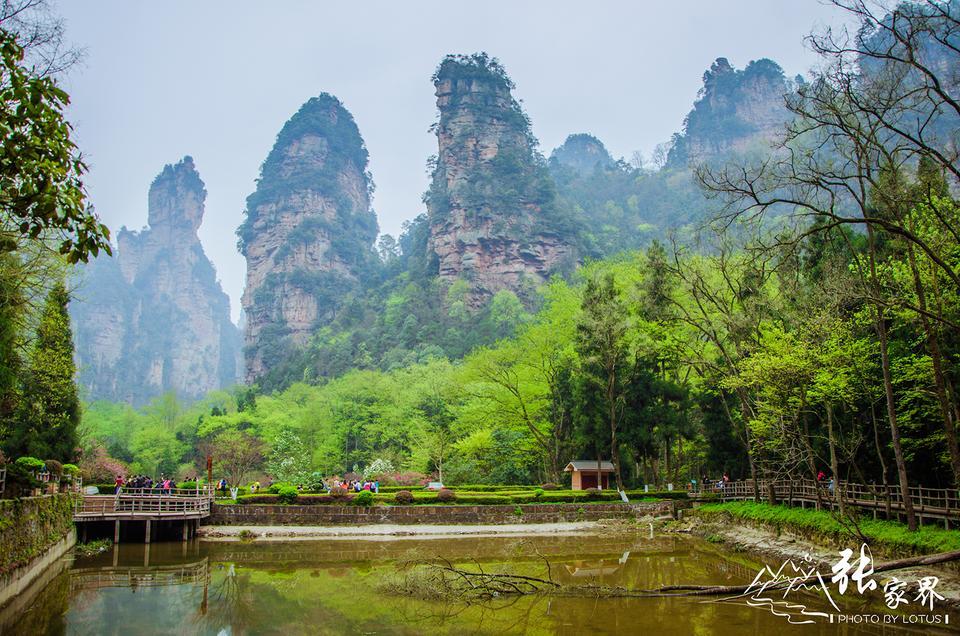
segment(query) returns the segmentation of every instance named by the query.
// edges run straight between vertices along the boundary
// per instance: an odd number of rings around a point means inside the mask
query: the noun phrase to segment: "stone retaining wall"
[[[669,501],[631,503],[507,505],[389,506],[362,507],[346,505],[214,505],[211,516],[203,521],[203,525],[343,525],[382,524],[425,524],[429,525],[547,523],[615,519],[634,519],[640,516],[673,515],[673,502]]]
[[[0,608],[18,596],[55,561],[74,545],[76,538],[73,523],[73,497],[67,493],[8,500],[0,500]]]

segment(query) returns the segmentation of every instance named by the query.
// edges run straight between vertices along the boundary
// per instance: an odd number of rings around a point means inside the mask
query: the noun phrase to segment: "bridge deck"
[[[213,490],[184,490],[172,489],[164,492],[157,490],[124,490],[115,495],[84,495],[78,502],[74,512],[74,521],[158,520],[185,520],[200,519],[209,516],[213,497]]]

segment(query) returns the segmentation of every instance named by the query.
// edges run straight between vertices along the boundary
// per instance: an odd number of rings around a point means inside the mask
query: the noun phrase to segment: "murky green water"
[[[384,594],[380,582],[395,575],[398,562],[436,556],[492,571],[499,569],[539,576],[546,575],[545,557],[555,581],[646,588],[677,584],[750,584],[761,565],[741,555],[722,555],[709,543],[686,537],[629,535],[516,538],[407,539],[386,541],[337,540],[260,543],[188,543],[124,544],[97,557],[77,560],[50,583],[23,615],[6,618],[3,634],[115,634],[119,635],[178,634],[242,635],[247,634],[460,634],[654,634],[897,633],[891,625],[836,625],[821,617],[814,625],[793,625],[767,608],[695,598],[649,598],[609,599],[536,596],[471,605],[442,603]],[[848,589],[840,608],[846,613],[890,614],[878,594],[866,601]],[[812,610],[829,610],[822,596],[799,592],[790,598]],[[908,631],[934,633],[952,629],[960,616],[950,616],[948,626],[911,626]]]

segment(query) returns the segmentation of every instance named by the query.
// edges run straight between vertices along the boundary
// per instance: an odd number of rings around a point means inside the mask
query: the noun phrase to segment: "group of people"
[[[360,492],[365,490],[375,493],[379,493],[379,480],[343,480],[335,479],[330,482],[324,481],[324,486],[327,492],[330,492],[332,488],[342,488],[349,491]]]
[[[154,480],[152,477],[144,475],[136,475],[130,476],[125,479],[122,475],[118,474],[115,480],[115,494],[120,494],[124,489],[131,490],[153,490],[160,494],[171,494],[172,490],[175,486],[174,481],[170,478],[161,475],[160,480]]]
[[[726,471],[720,479],[711,479],[705,474],[701,476],[700,486],[705,489],[713,488],[716,489],[721,490],[725,488],[726,484],[730,482],[730,478]],[[692,478],[690,486],[691,490],[697,491],[697,480]]]

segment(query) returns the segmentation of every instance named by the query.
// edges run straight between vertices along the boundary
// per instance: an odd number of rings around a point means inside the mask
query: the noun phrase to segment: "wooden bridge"
[[[147,566],[124,566],[77,568],[71,570],[70,575],[71,591],[89,590],[118,587],[123,588],[171,586],[200,583],[209,583],[210,576],[208,559],[204,558],[197,562],[173,565]]]
[[[181,521],[183,530],[182,534],[184,542],[196,531],[199,520],[209,516],[215,493],[211,487],[199,489],[122,489],[115,495],[84,495],[78,499],[74,512],[74,523],[114,521],[114,543],[119,542],[121,522],[138,521],[145,522],[145,542],[149,544],[156,531],[155,522]],[[84,533],[87,525],[82,525],[81,529]]]
[[[876,516],[882,513],[887,519],[904,515],[903,497],[899,485],[868,485],[839,481],[831,491],[828,481],[796,480],[759,480],[757,489],[761,501],[805,507],[807,506],[833,508],[837,506],[841,498],[846,505],[870,511]],[[917,519],[943,520],[947,528],[960,526],[960,490],[927,488],[918,486],[908,489]],[[705,501],[717,499],[723,501],[754,500],[755,492],[752,480],[727,482],[721,487],[714,486],[689,493],[694,501]]]

